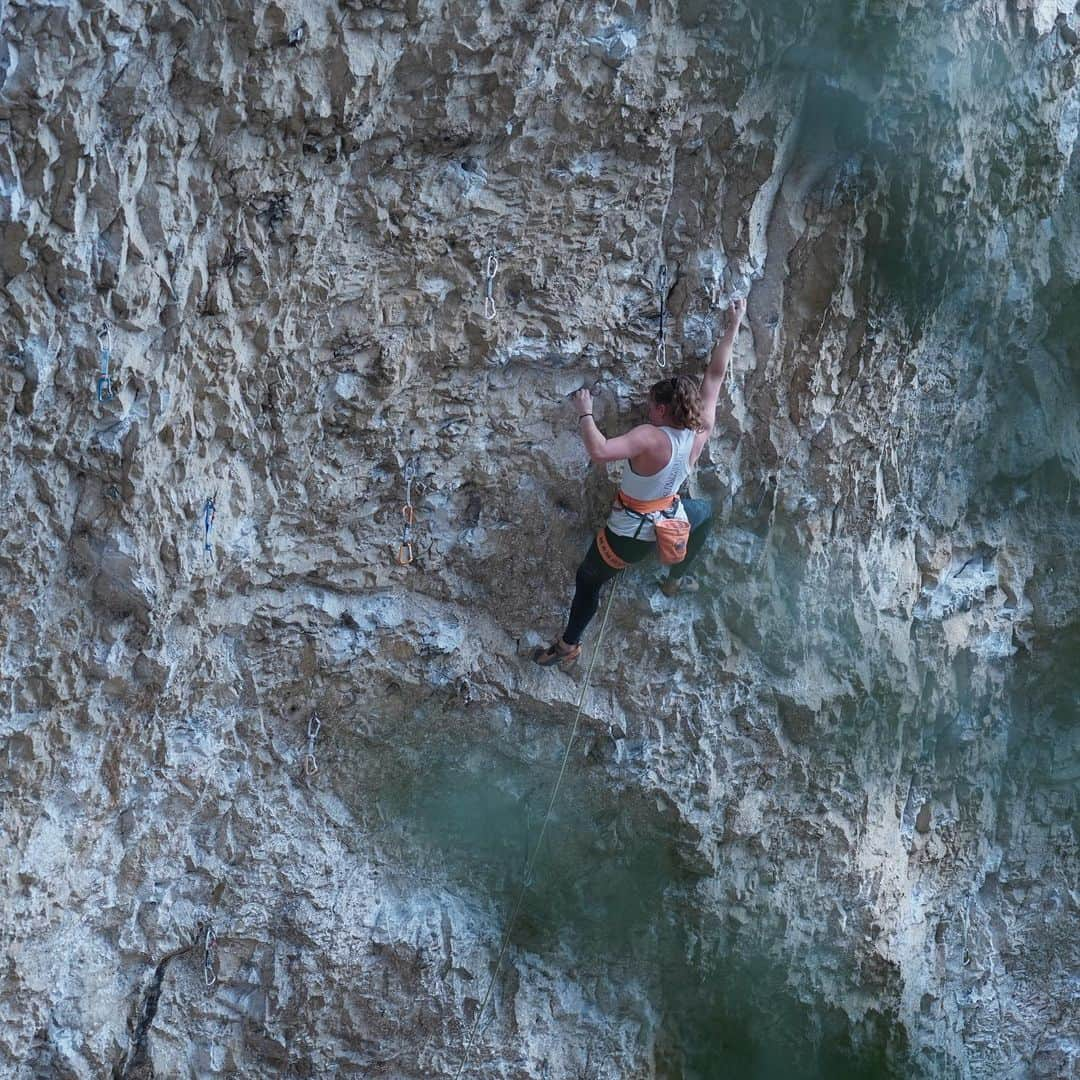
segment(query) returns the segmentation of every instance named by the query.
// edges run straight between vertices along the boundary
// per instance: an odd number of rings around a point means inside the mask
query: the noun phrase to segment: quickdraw
[[[99,347],[100,357],[100,371],[96,381],[96,395],[98,403],[106,403],[112,401],[115,396],[111,383],[109,370],[112,348],[112,339],[111,330],[107,323],[103,323],[96,334]]]
[[[496,319],[497,313],[494,297],[494,280],[499,268],[497,255],[494,249],[490,249],[487,254],[485,288],[485,317],[490,321]]]
[[[657,290],[659,302],[659,328],[656,347],[656,363],[661,368],[666,367],[666,318],[667,310],[666,306],[668,273],[666,266],[662,264],[659,271],[657,283]]]
[[[413,459],[406,462],[404,469],[404,475],[406,488],[404,504],[402,508],[402,536],[396,559],[398,564],[403,566],[411,564],[414,559],[414,553],[412,539],[412,530],[415,520],[415,512],[411,502],[411,487],[416,474],[416,461]]]
[[[722,281],[720,269],[718,267],[714,267],[712,275],[712,283],[710,293],[710,304],[711,308],[715,309],[719,307],[722,293]]]
[[[204,552],[210,552],[212,549],[209,539],[210,533],[213,526],[216,515],[216,507],[215,496],[207,499],[204,505]]]
[[[217,975],[215,969],[215,953],[217,942],[217,938],[212,924],[208,924],[206,928],[203,951],[203,965],[204,981],[207,988],[214,986],[217,981]]]
[[[313,776],[319,771],[315,753],[315,742],[321,728],[321,722],[316,712],[313,712],[309,720],[307,730],[307,750],[304,763],[304,772],[306,776]]]

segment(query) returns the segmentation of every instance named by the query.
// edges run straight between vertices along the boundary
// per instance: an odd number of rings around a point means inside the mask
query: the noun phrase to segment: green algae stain
[[[614,1020],[629,1020],[655,1033],[654,1065],[660,1078],[759,1080],[859,1080],[897,1075],[888,1064],[904,1051],[903,1030],[888,1016],[851,1026],[842,1013],[811,993],[794,993],[788,981],[796,975],[779,960],[782,923],[740,926],[720,916],[703,915],[697,891],[705,879],[694,868],[689,844],[671,815],[639,794],[594,783],[586,765],[574,760],[548,826],[530,886],[521,894],[526,866],[537,839],[557,773],[558,757],[530,763],[469,745],[430,740],[403,751],[395,768],[381,764],[377,796],[384,813],[400,829],[398,857],[420,874],[445,875],[462,894],[496,906],[501,932],[521,897],[502,980],[515,960],[529,954],[566,973],[584,992],[599,995],[589,1006]]]

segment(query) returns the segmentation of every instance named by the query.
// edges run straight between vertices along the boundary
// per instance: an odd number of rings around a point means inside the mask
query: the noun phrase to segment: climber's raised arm
[[[700,390],[701,414],[706,426],[696,437],[690,460],[695,463],[714,428],[719,395],[724,383],[737,333],[746,309],[746,299],[734,298],[728,310],[727,325],[723,334],[714,346]]]

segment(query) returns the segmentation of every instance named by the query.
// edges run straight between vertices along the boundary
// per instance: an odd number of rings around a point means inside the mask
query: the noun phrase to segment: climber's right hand
[[[733,297],[730,305],[728,309],[728,325],[726,331],[727,336],[734,337],[745,315],[746,309],[746,299],[743,297]]]

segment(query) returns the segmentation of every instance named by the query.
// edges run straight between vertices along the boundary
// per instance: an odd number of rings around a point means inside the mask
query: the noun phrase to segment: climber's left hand
[[[591,392],[588,388],[582,387],[571,396],[579,417],[584,415],[593,411],[593,400]]]

